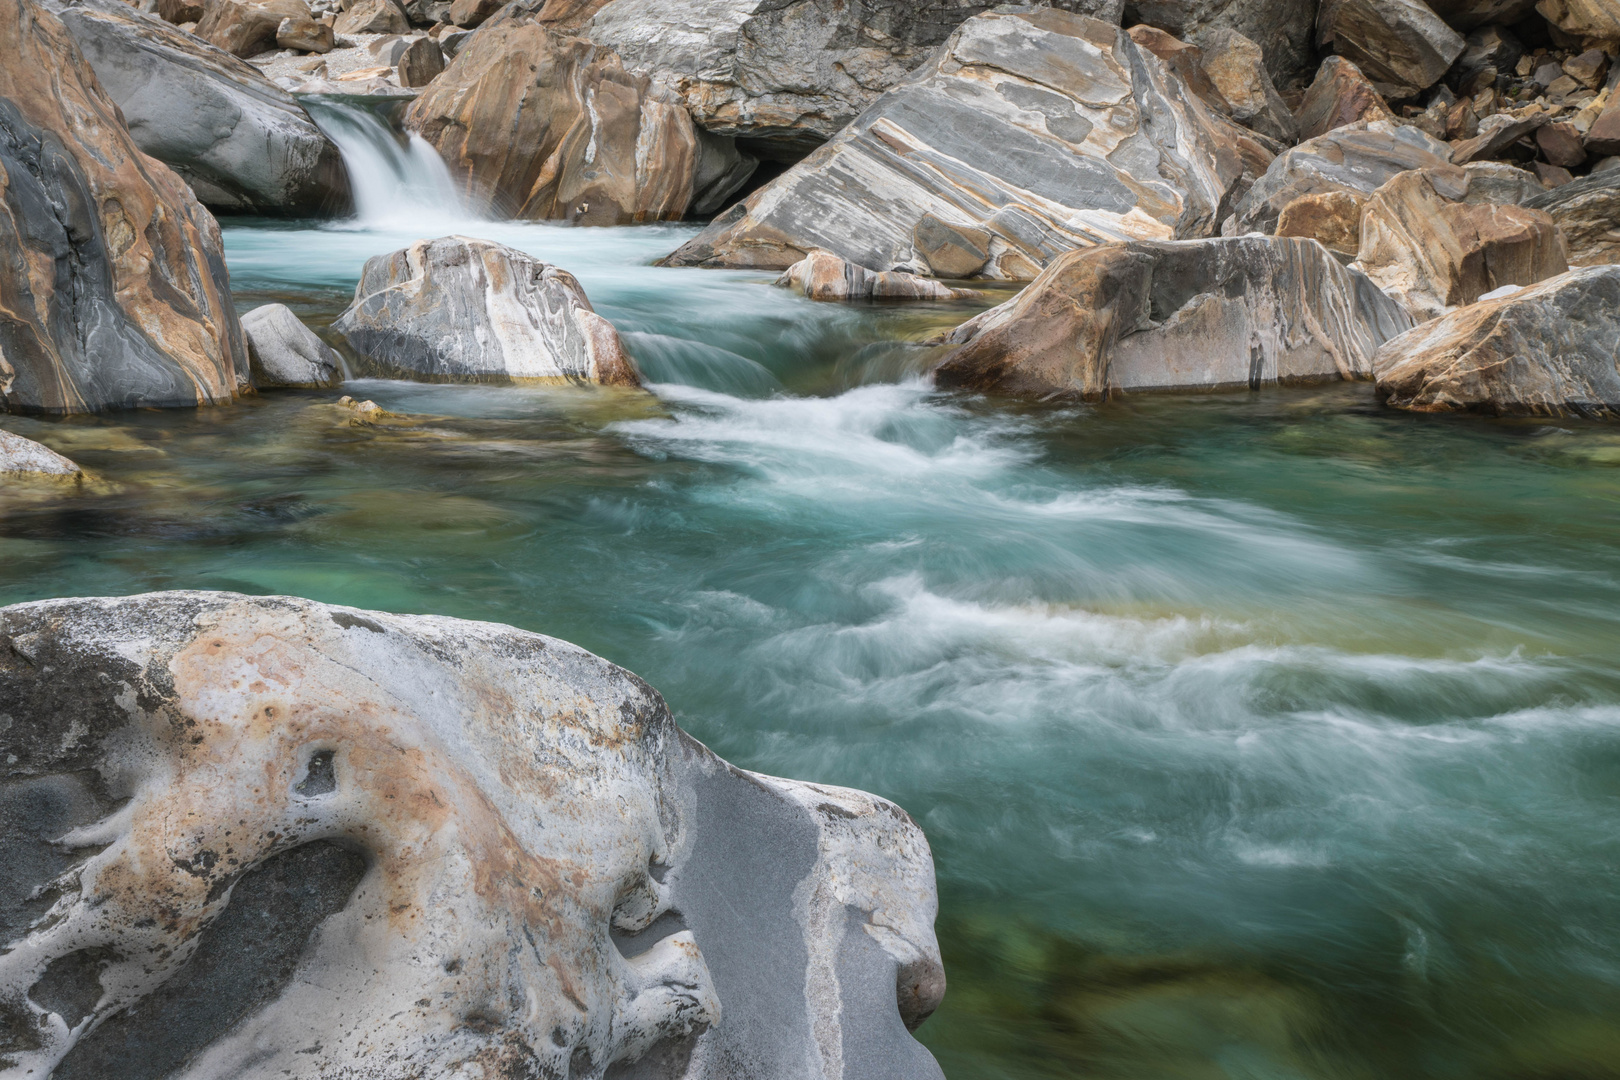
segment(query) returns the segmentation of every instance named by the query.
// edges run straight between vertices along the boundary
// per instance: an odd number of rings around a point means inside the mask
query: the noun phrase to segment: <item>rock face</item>
[[[812,300],[903,299],[947,300],[970,297],[977,294],[971,290],[953,289],[934,280],[903,272],[871,272],[827,252],[814,251],[785,271],[775,284],[780,287],[796,289]]]
[[[1568,244],[1570,263],[1579,266],[1620,263],[1620,169],[1607,169],[1524,200],[1525,207],[1548,212],[1562,229]]]
[[[0,154],[0,406],[21,411],[78,412],[125,406],[190,405],[231,400],[247,370],[246,353],[231,299],[217,224],[172,170],[139,152],[60,19],[28,0],[0,0]]]
[[[1229,129],[1153,55],[1112,24],[1050,9],[1009,9],[975,17],[962,25],[926,67],[880,98],[834,140],[720,217],[668,259],[671,264],[785,269],[819,247],[864,267],[938,273],[915,241],[924,220],[985,234],[988,246],[979,277],[1027,280],[1064,250],[1120,239],[1201,236],[1212,232],[1244,170]]]
[[[279,28],[284,19],[292,19],[296,22],[311,21],[311,14],[304,0],[206,0],[205,13],[195,30],[196,36],[225,51],[239,57],[248,58],[274,49]]]
[[[356,289],[355,300],[332,325],[368,364],[385,373],[430,380],[512,382],[581,382],[636,387],[640,380],[611,323],[595,314],[578,282],[568,272],[498,243],[447,236],[368,260]]]
[[[1140,0],[1131,5],[1134,17],[1208,49],[1210,32],[1223,29],[1236,31],[1262,46],[1267,67],[1276,83],[1282,86],[1309,74],[1315,64],[1314,24],[1318,8],[1317,0]]]
[[[1215,28],[1203,37],[1201,66],[1230,107],[1235,120],[1269,137],[1288,145],[1298,137],[1298,122],[1276,89],[1264,65],[1262,51],[1259,45],[1233,30]]]
[[[1393,122],[1395,118],[1382,97],[1354,64],[1342,57],[1330,56],[1324,60],[1299,107],[1296,117],[1299,139],[1309,140],[1333,130],[1358,121],[1376,122],[1381,121]]]
[[[38,443],[4,430],[0,430],[0,480],[7,476],[37,476],[76,480],[83,475],[79,467],[69,459]]]
[[[1482,301],[1425,324],[1385,344],[1375,360],[1379,394],[1389,405],[1424,412],[1469,411],[1506,415],[1613,415],[1620,411],[1620,266],[1579,268],[1501,298]]]
[[[1474,185],[1474,168],[1447,166],[1400,173],[1374,192],[1363,213],[1357,267],[1420,322],[1442,315],[1451,307],[1470,303],[1505,285],[1531,285],[1569,270],[1564,237],[1548,213],[1492,200],[1489,179]]]
[[[1317,45],[1353,61],[1385,98],[1408,98],[1437,83],[1465,48],[1465,40],[1420,0],[1323,0],[1317,16]]]
[[[138,12],[119,0],[67,0],[46,4],[60,16],[95,71],[98,82],[118,106],[137,147],[173,168],[189,183],[201,201],[217,211],[299,216],[341,212],[349,206],[349,181],[339,153],[290,94],[269,82],[254,67],[156,18]]]
[[[269,304],[255,309],[243,316],[241,322],[247,342],[254,382],[258,387],[322,387],[334,385],[343,378],[340,358],[288,308],[281,304]]]
[[[1411,320],[1360,273],[1347,269],[1312,240],[1265,237],[1115,244],[1064,255],[1016,298],[959,326],[946,341],[962,344],[935,368],[940,385],[1024,396],[1099,399],[1121,392],[1258,387],[1266,384],[1370,377],[1374,353],[1385,341],[1411,326]]]
[[[405,122],[437,149],[461,184],[470,208],[520,218],[606,225],[673,219],[714,212],[751,174],[757,161],[737,151],[732,141],[700,131],[678,101],[656,91],[647,77],[626,72],[616,57],[583,40],[557,35],[536,19],[504,17],[481,28],[409,109]]]
[[[820,1075],[830,1059],[848,1074],[940,1078],[939,1066],[907,1033],[937,1005],[945,986],[932,926],[937,906],[930,852],[921,830],[894,803],[860,792],[762,776],[732,767],[676,727],[660,695],[630,673],[560,640],[493,624],[358,611],[289,598],[161,592],[129,598],[49,601],[0,609],[0,694],[11,722],[0,735],[5,955],[0,955],[0,995],[14,1071],[64,1080],[181,1075],[235,1080],[650,1076],[787,1078]]]

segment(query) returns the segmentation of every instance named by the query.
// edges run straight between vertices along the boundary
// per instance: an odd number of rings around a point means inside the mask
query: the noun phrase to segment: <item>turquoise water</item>
[[[655,387],[645,394],[357,382],[342,390],[403,415],[356,428],[329,392],[272,392],[228,408],[5,423],[72,456],[97,476],[82,493],[17,485],[0,490],[0,601],[182,587],[289,593],[345,604],[506,622],[570,639],[636,671],[664,693],[683,726],[740,766],[874,790],[907,806],[934,844],[950,992],[920,1034],[952,1077],[1593,1079],[1620,1075],[1620,426],[1411,417],[1379,409],[1366,385],[1035,407],[933,392],[918,376],[932,354],[924,339],[983,305],[816,306],[749,274],[646,266],[691,233],[682,227],[576,231],[537,225],[462,225],[563,264],[622,331]],[[415,233],[242,223],[225,228],[233,281],[243,308],[277,298],[321,326],[345,305],[364,258],[415,239]]]

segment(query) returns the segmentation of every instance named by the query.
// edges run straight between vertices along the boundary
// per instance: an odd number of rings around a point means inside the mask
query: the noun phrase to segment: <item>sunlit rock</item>
[[[1590,43],[1607,45],[1612,48],[1620,43],[1620,6],[1612,0],[1540,0],[1536,5],[1537,12],[1565,33]]]
[[[71,460],[41,444],[0,428],[0,480],[7,476],[35,476],[68,479],[76,479],[83,475],[81,469]]]
[[[330,387],[342,379],[342,368],[338,355],[316,335],[284,304],[270,304],[256,308],[242,317],[241,322],[247,344],[255,384],[260,387]]]

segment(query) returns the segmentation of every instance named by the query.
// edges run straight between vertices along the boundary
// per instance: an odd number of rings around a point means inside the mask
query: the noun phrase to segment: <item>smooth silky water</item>
[[[78,493],[18,484],[0,490],[0,601],[189,587],[301,595],[334,603],[507,622],[574,641],[636,671],[663,692],[684,727],[745,768],[869,789],[905,805],[933,843],[942,897],[938,929],[951,985],[943,1009],[919,1031],[950,1077],[1590,1079],[1620,1075],[1620,427],[1414,417],[1380,409],[1366,385],[1036,407],[935,392],[918,376],[935,352],[925,340],[984,305],[817,305],[770,287],[768,275],[651,267],[693,230],[674,226],[594,230],[471,221],[432,199],[401,209],[338,225],[227,221],[224,234],[240,307],[280,299],[321,328],[346,304],[365,257],[456,230],[513,244],[569,268],[627,338],[653,393],[354,382],[335,392],[269,392],[225,408],[6,422],[72,456],[95,475]],[[400,417],[355,427],[338,394],[373,399]]]

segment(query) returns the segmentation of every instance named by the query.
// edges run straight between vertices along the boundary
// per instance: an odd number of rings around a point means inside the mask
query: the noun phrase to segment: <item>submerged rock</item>
[[[1547,212],[1564,232],[1568,245],[1570,262],[1574,265],[1596,265],[1620,263],[1620,168],[1597,171],[1552,190],[1524,199],[1524,206]]]
[[[1410,318],[1359,272],[1345,268],[1320,245],[1310,240],[1267,237],[1122,243],[1069,253],[1054,262],[1021,295],[962,324],[945,341],[961,345],[934,370],[939,385],[1026,396],[1101,399],[1122,391],[1215,389],[1371,377],[1373,355],[1382,343],[1413,325]]]
[[[77,479],[83,476],[82,469],[71,460],[41,444],[0,428],[0,478],[7,476],[36,476],[66,479]]]
[[[176,174],[138,149],[60,19],[31,0],[0,0],[0,171],[0,407],[22,411],[79,412],[125,406],[171,406],[230,401],[247,372],[247,357],[231,299],[218,226]]]
[[[923,69],[883,96],[831,142],[724,214],[666,260],[671,264],[785,269],[818,248],[865,267],[935,273],[954,272],[962,263],[952,248],[951,269],[932,266],[916,239],[925,220],[987,236],[986,258],[976,274],[989,278],[1028,279],[1066,250],[1119,239],[1197,236],[1212,232],[1244,171],[1229,121],[1218,117],[1155,56],[1114,25],[1054,10],[1008,9],[968,19]]]
[[[1502,297],[1483,300],[1418,327],[1386,343],[1375,359],[1379,396],[1392,406],[1422,412],[1470,411],[1504,415],[1616,415],[1620,405],[1620,265],[1579,268]]]
[[[291,95],[267,80],[258,70],[226,52],[118,0],[49,0],[46,5],[60,16],[91,65],[102,88],[117,103],[137,147],[173,168],[191,185],[199,200],[217,211],[297,216],[341,212],[349,207],[349,181],[340,154]]]
[[[284,304],[268,304],[252,310],[242,317],[241,324],[246,338],[255,384],[260,387],[322,387],[334,385],[342,379],[342,367],[339,357]]]
[[[332,325],[367,363],[383,373],[436,380],[575,382],[637,386],[640,379],[612,324],[595,313],[576,279],[564,270],[494,242],[455,236],[417,242],[405,249],[367,260],[351,304]]]
[[[635,676],[570,644],[501,625],[344,609],[292,598],[181,591],[123,598],[43,601],[0,609],[0,693],[9,721],[0,732],[1,817],[0,1002],[13,1068],[63,1080],[189,1076],[237,1080],[647,1076],[791,1078],[818,1075],[832,1059],[848,1074],[941,1078],[937,1064],[908,1033],[938,1005],[945,983],[932,926],[937,906],[931,858],[923,832],[894,804],[861,792],[763,776],[734,768],[678,729],[661,697]]]
[[[954,289],[934,280],[903,272],[873,272],[824,251],[814,251],[785,271],[776,282],[776,286],[796,289],[812,300],[891,299],[945,300],[966,298],[978,295],[974,290]]]

